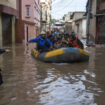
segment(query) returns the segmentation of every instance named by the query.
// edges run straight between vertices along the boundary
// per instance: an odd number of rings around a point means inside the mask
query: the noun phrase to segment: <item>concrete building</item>
[[[72,12],[68,12],[68,13],[64,15],[63,19],[65,23],[65,33],[71,34],[72,30],[72,19],[71,18]]]
[[[6,45],[10,44],[15,43],[15,20],[17,16],[17,4],[16,6],[17,0],[0,0],[0,47],[2,47],[2,45]]]
[[[90,19],[89,30],[89,41],[93,41],[95,43],[105,43],[105,0],[92,0],[90,3],[90,16],[89,21]],[[87,3],[87,11],[89,7],[89,0]],[[87,18],[89,14],[87,12]]]
[[[19,42],[23,42],[27,43],[27,41],[35,37],[39,34],[40,28],[40,0],[18,0],[18,6],[19,16],[17,20],[17,24],[16,25],[17,29],[16,32],[17,30],[16,41]],[[20,27],[21,29],[18,28]]]
[[[90,11],[91,15],[94,15],[90,17],[89,18],[90,22],[89,26],[89,41],[91,41],[95,42],[96,32],[96,15],[95,17],[96,13],[96,11],[97,5],[96,7],[97,3],[97,0],[92,0],[91,2]],[[89,21],[88,23],[88,14],[87,16],[87,24],[88,26]],[[88,9],[88,2],[87,4],[87,11]],[[88,33],[87,32],[87,34],[88,34]],[[88,28],[88,27],[87,27],[87,28]]]
[[[41,0],[41,31],[46,31],[50,29],[51,23],[51,13],[50,15],[52,1],[50,0]]]
[[[72,22],[71,16],[73,12],[68,12],[68,13],[64,15],[63,20],[66,22]]]
[[[97,0],[97,9],[96,14],[97,12],[96,17],[96,41],[94,42],[99,43],[105,43],[105,0]]]
[[[85,15],[84,17],[85,12],[75,12],[71,15],[72,21],[72,31],[73,31],[77,34],[80,39],[82,38],[86,38],[86,25],[87,21]]]

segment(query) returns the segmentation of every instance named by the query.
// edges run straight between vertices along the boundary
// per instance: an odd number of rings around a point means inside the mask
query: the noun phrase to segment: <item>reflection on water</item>
[[[76,63],[70,64],[53,64],[45,63],[38,61],[34,59],[33,58],[30,53],[30,49],[26,47],[25,49],[22,45],[18,45],[9,48],[13,51],[11,52],[1,56],[0,61],[0,65],[3,69],[2,73],[3,75],[4,83],[0,88],[0,105],[105,105],[104,98],[105,100],[105,78],[104,73],[105,75],[104,67],[105,55],[104,53],[105,49],[100,49],[90,48],[89,50],[90,54],[90,58],[89,62]]]

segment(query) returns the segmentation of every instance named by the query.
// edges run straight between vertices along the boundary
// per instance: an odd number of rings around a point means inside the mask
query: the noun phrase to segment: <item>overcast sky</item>
[[[86,6],[87,0],[52,0],[52,12],[51,10],[52,18],[54,18],[59,19],[63,17],[64,15],[65,14],[69,12],[80,11],[86,11]]]

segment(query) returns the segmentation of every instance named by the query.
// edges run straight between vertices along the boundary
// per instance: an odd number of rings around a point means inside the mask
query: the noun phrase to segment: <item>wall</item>
[[[105,2],[101,2],[100,5],[100,10],[101,10],[105,9]]]
[[[22,20],[31,21],[29,22],[34,22],[34,0],[22,0]],[[26,5],[29,5],[30,7],[30,17],[26,17]]]
[[[17,10],[16,12],[17,6],[16,2],[17,4],[17,0],[0,0],[1,8],[0,9],[1,9],[0,13],[1,11],[0,18],[2,18],[1,22],[0,23],[0,33],[1,31],[0,36],[1,43],[0,44],[1,46],[5,44],[3,43],[8,44],[12,44],[10,43],[14,44],[15,42],[15,19],[16,17],[14,16],[17,16]],[[10,17],[11,22],[9,24],[8,22],[8,28],[7,26],[7,23],[6,23],[9,17]],[[5,26],[7,27],[7,28],[5,28],[5,32],[3,31]],[[5,19],[3,22],[4,17]],[[11,33],[10,31],[11,29]],[[6,32],[6,36],[5,34]]]
[[[16,0],[0,0],[0,4],[8,6],[13,8],[16,9]]]
[[[75,12],[74,15],[73,19],[74,21],[78,19],[82,18],[85,13],[86,12]]]
[[[84,19],[82,21],[82,38],[86,38],[86,25],[87,21],[88,20]]]
[[[39,25],[40,20],[40,4],[39,0],[22,0],[22,20],[29,21],[35,23],[37,20]],[[30,7],[30,17],[26,17],[26,5],[29,5]]]
[[[36,27],[35,27],[32,25],[28,25],[29,29],[29,40],[35,38],[37,35],[36,29],[37,31]]]
[[[22,43],[22,42],[24,39],[24,22],[21,20],[16,20],[16,27],[15,25],[16,29],[15,27],[16,33],[16,38],[15,36],[16,43]]]
[[[77,34],[78,34],[77,30],[78,32],[78,30],[77,26],[75,22],[80,19],[82,18],[85,13],[86,12],[75,12],[72,20],[72,30]],[[81,29],[79,29],[79,32],[81,35]],[[81,25],[83,23],[79,24]],[[81,27],[83,26],[81,26],[79,26]]]
[[[21,16],[22,14],[22,19],[24,23],[24,33],[22,37],[20,37],[23,42],[24,40],[26,44],[27,40],[29,40],[33,38],[39,34],[38,32],[40,28],[40,0],[22,0],[21,3],[22,1],[21,5],[22,9]],[[28,18],[26,15],[26,7],[27,5],[30,6],[30,15]]]
[[[92,17],[94,18],[90,19],[90,27],[89,27],[90,41],[91,41],[95,42],[96,30],[96,17]],[[92,0],[92,7],[91,11],[92,9],[91,13],[94,15],[96,15],[96,0]]]
[[[69,13],[65,15],[65,21],[67,21],[67,22],[71,20],[70,17],[70,11]]]
[[[51,0],[41,0],[41,22],[43,22],[41,26],[41,32],[42,30],[46,31],[50,29],[51,17],[50,10],[51,12],[51,2],[52,4]]]
[[[2,18],[0,13],[0,48],[2,48],[2,30],[1,32],[2,28]]]

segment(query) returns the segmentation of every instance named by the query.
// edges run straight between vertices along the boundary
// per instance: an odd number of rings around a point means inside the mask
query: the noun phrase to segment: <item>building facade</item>
[[[96,14],[97,12],[96,17],[96,43],[105,43],[105,0],[97,0],[97,10]]]
[[[2,47],[4,45],[8,45],[14,43],[15,43],[15,22],[17,15],[17,0],[0,0],[0,47]]]
[[[28,41],[29,40],[35,37],[39,34],[40,30],[40,0],[19,0],[18,5],[19,16],[17,20],[17,27],[19,27],[22,29],[17,28],[17,34],[16,36],[17,42],[23,42],[27,43]]]
[[[86,38],[86,25],[87,21],[85,15],[84,17],[85,12],[75,12],[71,15],[72,21],[72,31],[73,31],[77,34],[80,39],[85,38]]]
[[[50,29],[51,23],[51,13],[50,15],[52,1],[50,0],[41,0],[41,31],[48,31]]]
[[[93,0],[91,1],[90,2],[90,16],[89,19],[90,21],[89,24],[90,22],[89,27],[89,41],[93,41],[95,43],[105,43],[105,0]],[[87,10],[89,7],[89,0],[88,1],[87,6]],[[88,12],[88,14],[87,17],[89,14]]]
[[[69,12],[63,16],[63,20],[65,23],[65,30],[64,28],[65,32],[65,33],[70,34],[72,33],[72,19],[71,18],[72,12]]]
[[[88,16],[89,14],[87,16],[87,30],[90,31],[88,32],[87,33],[88,36],[87,37],[89,36],[89,41],[95,42],[96,34],[96,10],[97,6],[96,6],[97,4],[97,0],[92,0],[90,3],[90,11],[89,9],[91,16]],[[87,12],[88,10],[89,4],[89,0],[87,3]],[[89,30],[88,30],[88,26],[89,26]],[[89,17],[89,20],[88,18]]]
[[[63,19],[65,22],[69,22],[70,21],[71,22],[72,21],[71,17],[72,13],[68,12],[68,13],[64,15]]]

